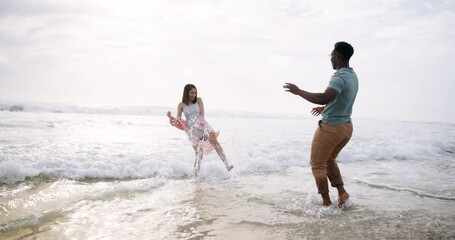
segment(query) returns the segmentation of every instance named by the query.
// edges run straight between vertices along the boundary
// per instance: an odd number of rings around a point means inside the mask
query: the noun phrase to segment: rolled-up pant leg
[[[311,163],[313,175],[314,175],[319,194],[325,194],[329,192],[327,178],[329,178],[332,186],[335,187],[343,184],[342,178],[338,166],[336,162],[336,158],[341,150],[350,140],[352,133],[352,125],[350,122],[345,124],[332,126],[319,122],[319,126],[316,130],[311,147]]]

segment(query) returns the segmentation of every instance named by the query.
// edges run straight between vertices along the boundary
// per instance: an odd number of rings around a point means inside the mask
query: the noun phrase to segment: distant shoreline
[[[54,113],[97,114],[120,115],[160,116],[161,115],[165,116],[167,111],[175,111],[175,107],[167,106],[119,106],[97,105],[90,106],[86,105],[81,105],[66,103],[52,103],[36,102],[0,100],[0,112],[4,111],[15,112],[45,112]],[[282,119],[286,118],[293,119],[297,118],[318,120],[318,117],[313,117],[308,114],[296,113],[270,113],[254,112],[242,110],[230,110],[208,109],[206,116],[215,117],[255,118],[278,119]],[[434,124],[448,124],[453,125],[455,122],[433,121],[424,121],[392,119],[365,117],[357,117],[353,115],[353,121],[365,119],[368,120],[384,121],[405,122],[425,123]]]

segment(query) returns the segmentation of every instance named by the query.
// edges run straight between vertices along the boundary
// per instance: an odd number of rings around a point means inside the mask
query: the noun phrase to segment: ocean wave
[[[24,110],[23,106],[19,106],[13,105],[11,106],[4,106],[0,107],[0,111],[5,111],[16,112],[20,112],[24,111]]]
[[[99,114],[118,115],[141,115],[164,116],[169,111],[173,111],[176,107],[156,106],[83,106],[71,104],[60,104],[24,102],[9,102],[0,100],[0,111],[19,112],[38,112],[61,113]],[[236,111],[214,110],[209,112],[211,117],[226,117],[249,118],[303,118],[304,116],[300,114],[286,114],[264,113],[260,113],[244,111]]]
[[[36,177],[46,177],[54,179],[74,179],[79,180],[140,179],[158,176],[177,179],[193,177],[194,152],[185,133],[170,126],[161,108],[153,108],[160,117],[142,117],[109,115],[97,116],[82,114],[46,114],[0,113],[0,183],[8,184],[18,182],[27,181]],[[200,177],[204,179],[225,179],[230,177],[274,173],[286,170],[289,167],[309,167],[312,137],[318,120],[297,118],[285,119],[258,118],[252,119],[226,117],[210,118],[210,123],[215,127],[221,126],[222,132],[219,140],[225,151],[227,158],[236,167],[228,174],[215,152],[203,158]],[[455,129],[453,125],[368,120],[355,122],[355,131],[351,140],[337,158],[338,163],[346,163],[367,161],[416,160],[429,161],[433,166],[449,173],[455,169],[453,153],[455,146]]]
[[[160,169],[146,171],[130,172],[124,172],[120,168],[113,166],[104,166],[104,168],[84,168],[84,166],[76,167],[72,164],[57,167],[47,166],[45,165],[37,166],[33,164],[25,166],[16,162],[9,161],[5,162],[0,162],[0,183],[9,184],[26,181],[41,181],[44,179],[72,179],[74,180],[91,182],[117,180],[122,180],[139,179],[155,177],[160,174]],[[168,178],[176,178],[176,179],[188,177],[189,174],[172,172],[162,172],[161,174]]]
[[[69,165],[67,170],[63,170],[60,168],[51,169],[48,167],[37,168],[33,169],[27,168],[21,168],[9,163],[0,163],[0,184],[13,184],[26,181],[48,181],[58,179],[67,179],[76,180],[82,182],[116,181],[120,180],[124,181],[161,177],[168,179],[188,179],[194,177],[193,169],[190,167],[191,163],[187,163],[188,167],[182,171],[182,168],[177,166],[174,167],[170,166],[159,169],[150,170],[145,172],[141,172],[135,173],[131,172],[126,174],[124,173],[119,173],[118,169],[85,169],[81,168],[77,170],[71,169]],[[240,176],[262,174],[267,173],[278,172],[278,170],[275,171],[260,169],[244,171],[240,171],[231,175],[225,171],[222,167],[217,167],[209,166],[209,169],[204,165],[198,178],[206,180],[219,180],[228,179],[234,176]]]
[[[192,165],[194,156],[190,146],[185,146],[172,150],[165,150],[160,147],[165,152],[151,155],[148,151],[134,153],[135,149],[128,150],[130,154],[124,152],[125,150],[103,145],[91,147],[80,144],[75,149],[63,144],[65,152],[56,151],[52,146],[31,145],[27,148],[23,145],[10,144],[9,148],[0,149],[0,183],[9,184],[26,181],[49,179],[68,179],[91,182],[117,180],[144,179],[158,176],[170,179],[186,179],[194,176]],[[220,180],[240,176],[250,176],[282,172],[291,167],[310,168],[309,149],[302,149],[296,146],[286,148],[286,141],[282,147],[272,148],[268,146],[259,146],[252,152],[252,146],[241,146],[232,151],[226,150],[230,161],[235,167],[233,171],[228,173],[215,153],[205,157],[201,166],[200,178],[208,180]],[[338,160],[340,164],[347,164],[366,161],[389,161],[394,159],[394,155],[387,159],[389,153],[382,154],[373,148],[368,148],[361,152],[345,149],[340,155]],[[455,162],[449,158],[444,159],[437,152],[432,154],[437,160],[431,160],[432,166],[448,173],[454,169]],[[417,150],[408,154],[407,159],[414,160],[422,157],[425,161],[429,161],[430,152],[422,156]],[[147,144],[143,147],[138,147],[138,151],[147,148]],[[231,148],[231,143],[227,142],[227,149]],[[61,144],[54,146],[61,149]],[[399,162],[408,161],[400,159]]]
[[[97,114],[127,115],[163,115],[171,108],[167,107],[152,107],[130,106],[81,106],[69,104],[60,104],[38,103],[30,103],[8,102],[4,102],[0,101],[0,111],[19,112],[40,112],[63,113],[74,113]]]
[[[32,153],[22,153],[18,155],[17,151],[0,154],[0,183],[9,184],[26,181],[49,179],[68,179],[92,182],[101,181],[120,180],[143,179],[157,177],[161,177],[169,179],[185,179],[194,177],[193,166],[194,156],[192,152],[188,150],[192,147],[188,146],[188,149],[170,154],[158,154],[154,157],[140,156],[133,156],[111,153],[105,156],[102,152],[106,149],[101,149],[96,152],[88,152],[81,157],[76,153],[67,152],[62,156],[65,160],[60,161],[56,155],[49,159],[52,154],[43,152],[36,155]],[[308,161],[296,161],[303,154],[294,154],[284,155],[279,152],[244,158],[243,154],[230,153],[230,159],[240,159],[230,161],[236,166],[232,172],[227,172],[218,156],[214,154],[204,157],[199,177],[206,180],[221,180],[233,177],[274,173],[282,171],[288,167],[299,166],[309,166]]]
[[[0,225],[0,233],[3,233],[12,232],[19,229],[28,228],[32,228],[40,226],[46,223],[53,222],[57,219],[62,217],[66,214],[65,213],[58,210],[54,210],[48,212],[36,214],[31,215],[25,218],[2,223]],[[38,234],[41,232],[33,232],[26,236],[27,237],[31,237],[36,234]]]
[[[399,187],[391,185],[373,183],[363,180],[356,179],[357,182],[373,188],[386,189],[394,191],[403,191],[412,193],[420,197],[425,197],[443,200],[446,200],[455,201],[455,197],[453,196],[447,196],[434,194],[419,190],[411,188],[405,187]]]

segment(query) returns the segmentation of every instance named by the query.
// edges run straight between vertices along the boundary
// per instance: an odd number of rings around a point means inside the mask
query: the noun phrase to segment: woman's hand
[[[206,122],[204,117],[202,116],[200,116],[198,120],[199,120],[199,126],[202,128],[200,129],[205,128]]]
[[[319,116],[324,111],[324,107],[314,107],[316,108],[312,108],[311,113],[313,116]]]
[[[175,124],[175,119],[176,121],[175,117],[172,116],[170,111],[168,111],[167,114],[168,118],[169,116],[169,121],[170,125],[174,126]]]

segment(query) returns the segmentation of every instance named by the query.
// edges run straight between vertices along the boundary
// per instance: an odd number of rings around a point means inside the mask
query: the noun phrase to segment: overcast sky
[[[304,0],[158,0],[130,1],[28,0],[20,1],[0,0],[0,100],[111,106],[169,106],[174,112],[186,83],[194,83],[198,88],[198,95],[203,98],[207,110],[236,110],[260,112],[308,114],[314,105],[283,91],[283,82],[291,82],[308,91],[320,92],[325,89],[332,73],[329,55],[336,41],[348,41],[356,49],[350,64],[358,74],[360,86],[353,117],[425,121],[455,122],[455,47],[455,1],[383,0],[374,1],[354,0],[344,1]]]

